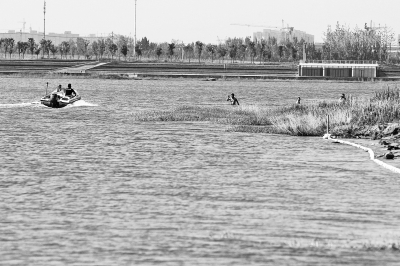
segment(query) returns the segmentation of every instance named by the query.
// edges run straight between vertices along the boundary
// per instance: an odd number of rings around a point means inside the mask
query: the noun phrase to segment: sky
[[[235,24],[259,25],[273,27],[281,27],[283,19],[285,26],[289,25],[295,29],[304,31],[315,36],[315,42],[322,42],[324,33],[329,25],[335,26],[337,22],[353,29],[356,25],[361,28],[372,20],[376,26],[389,26],[397,36],[400,32],[400,24],[397,13],[400,8],[400,0],[386,0],[382,1],[372,0],[289,0],[283,1],[273,0],[136,0],[136,32],[137,40],[146,37],[153,42],[166,42],[177,41],[186,43],[200,41],[207,43],[218,43],[228,37],[241,37],[252,36],[254,31],[262,31],[263,27],[230,25]],[[100,36],[107,36],[112,32],[134,37],[135,29],[135,0],[46,0],[46,33],[63,33],[69,30],[82,36],[93,34]],[[0,17],[0,32],[11,30],[21,31],[25,20],[25,31],[34,30],[43,31],[43,6],[44,0],[0,0],[2,9]]]

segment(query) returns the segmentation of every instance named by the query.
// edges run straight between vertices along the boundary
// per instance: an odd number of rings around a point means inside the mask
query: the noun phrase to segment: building
[[[30,32],[26,32],[10,30],[6,33],[0,33],[0,38],[13,38],[16,42],[20,41],[27,42],[29,38],[33,38],[34,39],[36,43],[41,43],[40,42],[44,37],[44,36],[43,32],[39,32],[34,30],[30,30]],[[66,31],[62,34],[49,32],[51,33],[46,33],[46,37],[45,35],[46,40],[51,40],[54,45],[58,45],[62,43],[64,41],[68,41],[73,38],[76,42],[76,38],[80,37],[79,34],[74,34],[70,32],[72,31]],[[96,36],[95,34],[91,34],[88,36],[81,37],[88,40],[92,43],[94,41],[96,41],[101,38]]]
[[[357,78],[373,78],[377,77],[377,73],[378,63],[375,61],[364,61],[350,60],[346,61],[328,60],[324,60],[320,61],[300,61],[298,68],[298,75],[301,76],[324,77]]]
[[[253,41],[264,39],[264,40],[268,40],[268,38],[272,38],[272,37],[276,38],[278,43],[286,39],[293,41],[294,37],[298,37],[297,38],[299,42],[302,38],[303,39],[308,43],[313,43],[314,41],[314,35],[306,33],[306,32],[298,30],[296,30],[292,28],[294,30],[281,30],[265,29],[261,32],[254,32],[253,35]]]

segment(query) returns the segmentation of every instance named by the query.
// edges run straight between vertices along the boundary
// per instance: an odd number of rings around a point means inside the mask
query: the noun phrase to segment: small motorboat
[[[60,91],[56,90],[41,98],[40,102],[44,105],[49,107],[56,108],[61,108],[73,103],[81,99],[81,97],[75,90],[75,95],[65,95],[63,91]]]

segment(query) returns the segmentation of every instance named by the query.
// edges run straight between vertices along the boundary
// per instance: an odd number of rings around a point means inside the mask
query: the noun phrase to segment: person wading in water
[[[229,96],[228,97],[227,101],[230,101],[231,103],[231,105],[239,105],[239,101],[237,99],[234,95],[234,93],[233,93]]]
[[[346,102],[346,98],[344,93],[340,96],[339,101],[339,103],[345,103]]]

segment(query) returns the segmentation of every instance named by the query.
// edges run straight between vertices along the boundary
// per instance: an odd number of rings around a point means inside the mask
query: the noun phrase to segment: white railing
[[[306,60],[306,63],[310,63],[335,64],[378,64],[378,61],[372,60]]]

